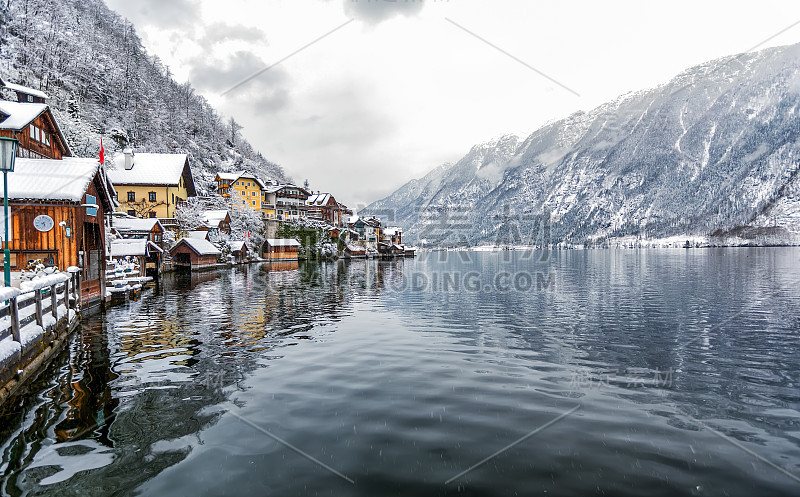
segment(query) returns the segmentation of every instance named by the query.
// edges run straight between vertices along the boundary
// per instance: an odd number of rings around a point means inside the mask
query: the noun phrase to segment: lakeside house
[[[318,192],[309,196],[306,202],[308,206],[308,218],[323,221],[333,226],[341,226],[343,222],[343,217],[346,207],[336,201],[333,195],[329,193]]]
[[[231,252],[232,257],[233,255],[233,262],[238,264],[241,263],[246,262],[249,256],[249,250],[246,242],[241,240],[230,240],[227,242]]]
[[[110,255],[112,259],[135,259],[139,268],[139,276],[146,276],[157,277],[160,270],[163,251],[159,246],[145,238],[134,238],[130,239],[115,239],[110,242]]]
[[[163,226],[175,226],[175,208],[189,197],[196,195],[194,182],[187,154],[139,153],[135,153],[131,148],[127,148],[112,159],[108,174],[119,195],[120,210],[134,217],[145,218],[159,218]]]
[[[222,233],[231,234],[231,218],[228,210],[207,210],[202,213],[202,218],[203,224],[196,227],[195,231],[208,231],[211,233]]]
[[[265,195],[264,200],[266,211],[274,211],[274,218],[267,218],[285,221],[298,220],[307,218],[308,208],[306,202],[310,194],[308,191],[303,188],[292,185],[269,185],[264,190]]]
[[[132,217],[121,213],[115,213],[111,218],[112,229],[123,238],[128,239],[146,239],[154,244],[163,250],[165,248],[164,243],[164,228],[160,221],[156,218],[146,218],[144,219]]]
[[[218,262],[218,258],[221,253],[212,243],[204,239],[198,238],[182,238],[171,248],[169,252],[175,266],[186,268],[193,270],[215,267]]]
[[[234,173],[217,173],[215,180],[217,181],[217,194],[225,198],[230,200],[232,196],[236,197],[238,204],[262,212],[263,193],[266,186],[259,178],[252,174],[242,171]]]
[[[61,269],[81,267],[81,300],[90,304],[98,301],[105,296],[106,236],[104,216],[114,211],[114,189],[103,173],[103,168],[97,159],[66,157],[62,159],[17,159],[14,172],[8,175],[10,250],[10,266],[19,271],[38,259],[46,266],[56,266]]]
[[[300,243],[294,239],[266,239],[262,248],[262,254],[263,258],[273,261],[297,260],[299,257],[299,253]]]

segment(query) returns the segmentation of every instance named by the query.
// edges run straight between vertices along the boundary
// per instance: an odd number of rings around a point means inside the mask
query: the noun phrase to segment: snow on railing
[[[71,271],[67,273],[55,273],[20,283],[20,289],[5,287],[0,287],[0,369],[5,368],[28,351],[32,345],[45,340],[50,332],[54,331],[58,322],[65,318],[70,322],[79,305],[80,285],[78,272]]]

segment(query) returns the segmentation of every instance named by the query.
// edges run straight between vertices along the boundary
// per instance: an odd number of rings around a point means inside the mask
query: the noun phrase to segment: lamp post
[[[3,173],[4,183],[4,222],[5,226],[4,237],[4,287],[10,287],[10,262],[9,237],[8,191],[7,186],[7,173],[14,170],[15,159],[18,142],[16,139],[7,137],[0,137],[0,169]]]

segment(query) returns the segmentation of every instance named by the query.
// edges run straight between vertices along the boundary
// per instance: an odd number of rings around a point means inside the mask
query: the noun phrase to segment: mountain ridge
[[[586,112],[580,111],[540,127],[517,144],[513,151],[505,145],[484,144],[501,160],[494,172],[502,177],[493,188],[469,190],[478,176],[464,177],[476,146],[450,168],[417,180],[415,190],[437,189],[437,195],[413,196],[406,184],[394,193],[365,207],[364,212],[395,212],[396,223],[405,226],[407,241],[449,245],[495,243],[511,218],[523,242],[537,240],[543,214],[547,216],[553,243],[592,244],[619,237],[655,238],[720,235],[747,227],[773,226],[781,238],[795,238],[800,228],[800,190],[797,173],[800,167],[800,82],[800,44],[721,58],[686,69],[667,82],[650,89],[629,92]]]

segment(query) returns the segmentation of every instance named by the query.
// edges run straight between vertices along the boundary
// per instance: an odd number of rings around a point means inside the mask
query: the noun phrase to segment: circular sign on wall
[[[35,228],[39,231],[44,232],[50,231],[54,226],[54,220],[50,216],[46,215],[39,215],[34,219],[33,224]]]

